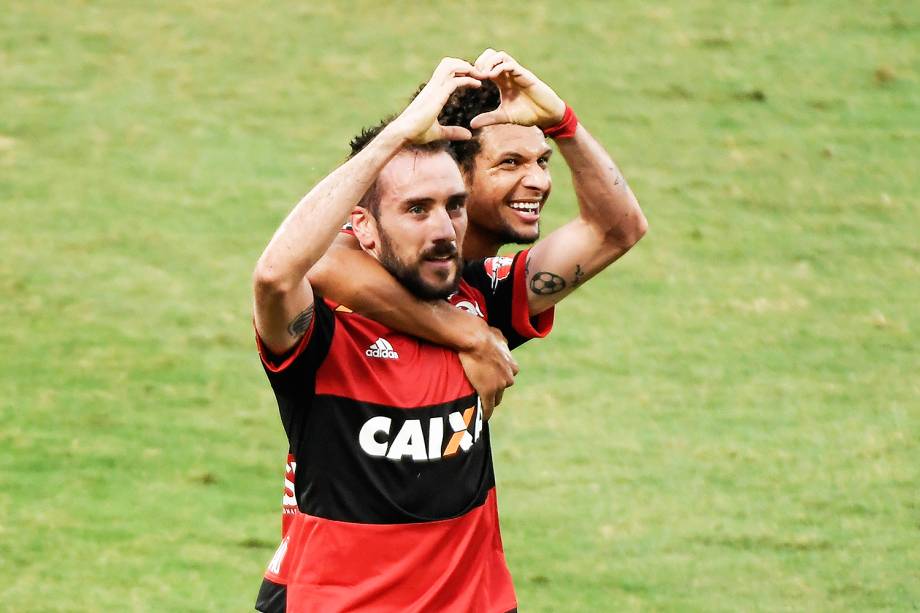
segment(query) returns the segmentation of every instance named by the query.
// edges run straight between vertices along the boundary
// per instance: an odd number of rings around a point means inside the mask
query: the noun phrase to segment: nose
[[[437,208],[429,215],[430,239],[433,243],[437,243],[446,241],[455,242],[457,237],[452,218],[447,210],[442,208]]]
[[[522,179],[521,185],[526,188],[540,191],[542,193],[548,192],[551,185],[551,181],[549,173],[546,169],[536,164],[531,164]]]

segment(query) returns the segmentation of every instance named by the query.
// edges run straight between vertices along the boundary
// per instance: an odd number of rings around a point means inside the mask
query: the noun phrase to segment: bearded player
[[[528,267],[527,291],[535,300],[556,302],[628,251],[645,233],[647,224],[636,199],[614,162],[556,93],[506,53],[487,48],[475,62],[476,69],[487,76],[481,87],[462,87],[451,96],[440,115],[440,123],[472,129],[472,139],[451,142],[468,189],[467,208],[469,219],[462,255],[470,261],[486,258],[485,269],[494,281],[509,275],[511,258],[496,256],[500,247],[508,243],[531,244],[539,238],[541,213],[552,188],[549,165],[552,152],[546,137],[551,138],[570,169],[579,209],[576,217],[540,242],[543,249],[569,251],[575,246],[583,247],[580,259],[566,266]],[[311,283],[325,295],[391,327],[457,350],[468,376],[482,398],[488,415],[501,398],[505,383],[513,380],[514,363],[500,340],[481,317],[469,317],[470,309],[458,310],[443,302],[434,303],[417,299],[377,262],[362,251],[352,235],[341,233],[328,252],[309,273]],[[289,453],[283,500],[282,532],[297,509],[294,491],[295,459]],[[379,125],[354,141],[357,150],[383,128]],[[510,338],[511,349],[524,339]]]
[[[477,62],[477,71],[497,81],[502,95],[500,108],[472,120],[476,140],[457,147],[469,191],[471,228],[480,235],[467,245],[477,255],[493,255],[498,246],[508,241],[531,242],[539,233],[539,214],[550,188],[547,166],[550,153],[541,131],[524,125],[495,125],[490,121],[532,121],[555,139],[572,170],[580,207],[579,216],[537,246],[533,254],[544,254],[537,249],[546,243],[577,259],[533,257],[525,251],[517,256],[527,265],[514,268],[510,259],[491,258],[479,271],[492,293],[515,270],[522,281],[512,284],[526,295],[534,316],[624,253],[645,232],[645,221],[628,187],[604,151],[575,120],[573,114],[552,91],[504,54],[488,51]],[[382,294],[377,283],[371,283],[379,302],[348,298],[348,304],[411,331],[473,354],[478,319],[466,317],[444,305],[411,298],[403,287],[396,285],[388,274],[376,279],[386,287]],[[335,261],[337,270],[355,254],[367,261],[355,262],[370,279],[375,273],[367,264],[374,261],[360,253],[345,254],[349,247],[336,248],[325,261]],[[347,291],[348,281],[340,273],[331,277],[339,292]],[[360,283],[352,286],[352,296],[371,296]],[[324,277],[320,266],[310,271],[311,279]],[[513,362],[509,360],[495,370],[513,368]],[[462,302],[453,302],[481,316]],[[560,112],[551,116],[552,108],[562,106]],[[456,334],[464,327],[472,333]],[[517,345],[524,337],[510,340]],[[531,111],[530,119],[520,111]]]
[[[463,173],[469,194],[467,206],[469,220],[463,256],[468,261],[495,257],[500,247],[508,243],[531,244],[539,238],[541,212],[553,186],[548,166],[553,152],[546,140],[551,138],[570,169],[579,209],[576,216],[541,242],[548,251],[569,250],[575,245],[584,245],[582,257],[568,269],[547,266],[545,270],[531,268],[527,281],[528,293],[558,301],[627,252],[644,234],[648,225],[636,199],[613,160],[556,93],[506,53],[487,48],[473,64],[487,78],[481,88],[461,88],[450,97],[439,119],[444,124],[470,128],[473,137],[451,143]],[[510,366],[496,349],[494,337],[480,319],[467,317],[444,304],[433,305],[413,298],[379,264],[358,249],[356,241],[343,232],[310,274],[310,279],[324,294],[396,328],[460,351],[471,379],[488,404],[501,394],[501,386],[489,385],[489,373],[497,379],[507,379]],[[507,270],[507,257],[490,262],[498,275]],[[355,140],[358,146],[379,130],[382,126]]]
[[[399,332],[316,294],[307,274],[331,244],[342,218],[349,212],[359,246],[420,300],[466,303],[509,337],[545,336],[551,324],[552,301],[534,302],[524,288],[526,256],[517,256],[506,279],[492,283],[482,261],[464,266],[460,256],[466,224],[466,189],[461,172],[442,139],[470,138],[466,128],[439,125],[437,116],[448,96],[459,86],[479,86],[482,73],[463,60],[445,58],[414,102],[360,151],[313,188],[284,220],[260,258],[254,274],[254,322],[260,356],[276,397],[288,444],[299,460],[294,491],[299,509],[268,567],[256,606],[260,611],[515,611],[516,599],[502,549],[498,523],[489,429],[481,404],[454,351]]]

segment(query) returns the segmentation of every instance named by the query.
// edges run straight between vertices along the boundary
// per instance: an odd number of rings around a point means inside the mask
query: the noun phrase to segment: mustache
[[[453,241],[445,241],[445,242],[437,244],[430,248],[423,251],[421,255],[422,259],[433,258],[440,258],[447,257],[456,258],[460,255],[456,245]]]

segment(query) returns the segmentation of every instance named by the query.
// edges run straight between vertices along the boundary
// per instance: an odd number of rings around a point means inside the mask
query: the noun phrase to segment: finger
[[[469,129],[457,126],[441,126],[441,138],[452,141],[469,140],[472,138],[472,134]]]
[[[474,67],[464,60],[458,58],[448,57],[444,57],[435,70],[434,74],[439,76],[443,79],[450,78],[456,74],[469,74],[475,71]]]
[[[483,68],[487,69],[492,67],[498,62],[504,60],[504,52],[498,51],[490,47],[485,49],[473,63],[478,68]]]
[[[485,79],[493,79],[504,73],[509,73],[513,76],[519,76],[522,74],[519,66],[516,62],[508,60],[503,60],[489,68],[484,74],[480,75]]]
[[[502,346],[502,356],[511,369],[517,374],[517,370],[519,366],[517,361],[516,361],[507,345]]]
[[[505,51],[497,51],[496,54],[502,61],[506,61],[517,64],[517,62],[510,54]]]
[[[470,125],[472,129],[476,129],[491,125],[506,123],[509,123],[508,117],[505,111],[500,107],[498,109],[478,115],[471,120]]]
[[[479,71],[484,72],[488,71],[496,63],[495,56],[496,52],[493,48],[488,48],[483,51],[474,63],[475,68]]]
[[[479,72],[472,66],[467,64],[462,66],[457,66],[453,68],[451,73],[450,73],[449,77],[472,77],[479,81]]]
[[[503,51],[494,51],[488,58],[484,59],[483,66],[486,69],[490,70],[499,64],[506,61],[514,61],[508,54]]]
[[[519,364],[516,361],[512,360],[511,364],[511,368],[513,373],[515,376],[519,374],[520,370]]]
[[[470,87],[479,88],[482,84],[481,80],[472,77],[466,76],[461,76],[457,75],[459,76],[454,76],[453,81],[456,88],[466,87]]]
[[[480,396],[480,400],[484,416],[487,420],[492,413],[497,403],[495,401],[494,396]]]
[[[474,65],[478,67],[484,63],[487,59],[496,53],[494,49],[490,47],[485,49],[478,57],[474,62]]]

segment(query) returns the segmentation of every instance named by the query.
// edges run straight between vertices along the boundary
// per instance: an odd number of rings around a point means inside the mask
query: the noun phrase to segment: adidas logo
[[[374,357],[388,359],[398,359],[399,357],[398,353],[394,350],[391,344],[385,339],[381,337],[376,340],[364,353],[369,357]]]

